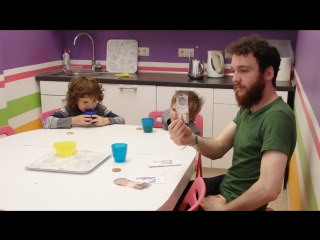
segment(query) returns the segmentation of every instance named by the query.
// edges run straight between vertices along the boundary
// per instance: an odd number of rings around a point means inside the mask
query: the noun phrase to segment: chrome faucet
[[[92,71],[95,71],[95,69],[101,69],[101,66],[99,62],[97,63],[94,57],[94,42],[92,38],[88,33],[83,32],[81,33],[80,33],[75,37],[74,42],[74,46],[76,43],[76,41],[78,37],[82,35],[86,35],[91,39],[92,45],[92,50],[93,54],[92,59]]]

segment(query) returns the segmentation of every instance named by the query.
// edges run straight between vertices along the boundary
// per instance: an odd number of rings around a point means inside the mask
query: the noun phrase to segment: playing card
[[[158,183],[165,183],[165,176],[163,175],[143,175],[141,176],[136,176],[132,179],[139,182]]]
[[[178,94],[177,98],[176,99],[177,104],[176,111],[176,112],[178,119],[183,120],[184,120],[185,123],[189,123],[189,117],[188,100],[188,96],[185,94]]]

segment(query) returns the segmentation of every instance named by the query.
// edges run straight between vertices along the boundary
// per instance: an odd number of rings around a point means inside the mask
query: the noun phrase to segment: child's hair
[[[189,121],[194,121],[196,117],[200,112],[204,103],[204,99],[201,97],[199,97],[198,93],[194,92],[195,91],[180,90],[178,91],[176,91],[171,100],[171,107],[175,102],[176,104],[176,99],[179,94],[186,94],[188,97],[189,118]]]
[[[79,98],[89,98],[98,100],[99,103],[101,103],[104,97],[103,91],[102,84],[100,83],[95,79],[89,76],[83,76],[81,77],[73,77],[70,81],[68,85],[68,89],[66,98],[67,102],[67,103],[71,108],[76,109],[77,107],[77,103]]]

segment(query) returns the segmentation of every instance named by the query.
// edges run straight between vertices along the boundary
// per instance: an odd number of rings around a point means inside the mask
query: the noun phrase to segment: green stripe
[[[8,108],[2,108],[4,109],[0,109],[0,126],[7,125],[8,125],[7,109]]]
[[[304,185],[306,192],[309,209],[307,210],[319,210],[318,207],[315,192],[313,186],[311,177],[308,164],[307,161],[306,151],[305,150],[301,133],[298,120],[296,116],[297,130],[297,145],[299,152],[299,158]],[[296,110],[296,109],[294,109],[295,114],[297,117]],[[304,116],[304,114],[301,115]]]
[[[41,107],[41,99],[40,92],[39,92],[19,98],[12,100],[7,102],[7,106],[8,112],[7,110],[8,118],[9,119],[10,119],[17,116],[34,109]]]

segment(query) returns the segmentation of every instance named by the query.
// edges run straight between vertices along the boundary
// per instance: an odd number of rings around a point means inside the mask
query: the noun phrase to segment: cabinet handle
[[[178,87],[176,87],[175,90],[175,92],[177,92],[181,90],[190,91],[195,91],[195,89],[194,88],[186,89],[181,89]]]
[[[121,90],[126,89],[130,89],[137,90],[137,86],[131,87],[126,87],[120,86],[119,89]]]
[[[62,98],[61,101],[64,102],[66,101],[66,98]]]

